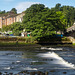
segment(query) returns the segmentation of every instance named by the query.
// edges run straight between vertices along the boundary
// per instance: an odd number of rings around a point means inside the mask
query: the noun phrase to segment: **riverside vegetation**
[[[48,44],[46,43],[51,44],[59,44],[57,43],[62,44],[67,43],[65,44],[71,43],[69,39],[65,37],[62,38],[60,37],[55,38],[57,37],[51,37],[48,39],[47,37],[43,38],[39,38],[41,39],[38,41],[37,41],[32,37],[3,37],[1,38],[0,36],[0,46],[6,45],[5,46],[9,45],[13,46],[12,45],[18,46],[21,45],[34,44],[32,45],[37,44]]]
[[[4,27],[0,30],[3,31],[12,31],[14,35],[22,35],[20,34],[24,31],[22,30],[25,29],[25,32],[31,32],[31,36],[33,37],[29,38],[24,38],[27,40],[24,42],[28,43],[29,42],[33,42],[33,40],[40,42],[38,41],[44,41],[44,42],[48,40],[49,39],[50,41],[50,37],[53,37],[54,33],[55,35],[57,31],[65,32],[66,28],[70,27],[74,22],[75,20],[75,8],[71,6],[60,6],[62,5],[58,3],[55,7],[50,9],[48,7],[44,7],[46,6],[42,4],[34,4],[30,6],[32,7],[30,7],[25,11],[23,12],[25,12],[25,16],[23,17],[23,21],[22,23],[18,22],[12,24],[7,26],[2,26]],[[13,8],[11,11],[13,11],[17,13],[16,11],[17,10]],[[61,41],[59,37],[58,39]]]

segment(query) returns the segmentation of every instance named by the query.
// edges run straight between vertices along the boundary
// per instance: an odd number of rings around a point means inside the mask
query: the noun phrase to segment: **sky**
[[[75,0],[0,0],[0,10],[3,11],[4,10],[9,11],[13,8],[16,8],[18,13],[20,13],[24,11],[28,8],[33,4],[44,4],[45,6],[50,8],[55,7],[56,4],[59,3],[60,3],[62,7],[64,5],[74,6],[75,8]]]

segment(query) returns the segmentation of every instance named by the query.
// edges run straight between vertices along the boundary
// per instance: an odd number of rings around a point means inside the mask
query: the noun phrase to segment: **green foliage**
[[[70,6],[64,6],[62,7],[61,7],[64,15],[66,16],[68,24],[69,24],[69,26],[73,25],[75,18],[75,8]]]
[[[29,20],[33,18],[31,17],[33,17],[38,13],[43,10],[45,6],[42,4],[32,4],[34,5],[30,5],[32,6],[25,11],[26,14],[24,18],[23,23],[28,22],[26,21],[31,21]]]
[[[57,5],[56,3],[55,10],[55,11],[59,11],[61,6],[61,4],[59,2]]]
[[[70,39],[66,37],[64,37],[63,36],[62,41],[70,41]]]
[[[75,46],[75,43],[72,44]]]
[[[75,8],[72,6],[61,6],[61,4],[59,3],[57,4],[56,5],[56,6],[50,10],[58,11],[62,11],[63,15],[66,17],[67,21],[66,20],[67,24],[67,28],[69,26],[72,26],[75,20]]]
[[[12,8],[11,11],[11,12],[15,12],[13,13],[17,14],[17,12],[16,8]]]
[[[59,19],[58,25],[59,24],[60,25],[59,28],[62,32],[63,31],[66,29],[67,25],[67,19],[64,14],[60,11],[57,11],[56,14],[58,15]]]
[[[1,32],[1,27],[0,30]]]
[[[0,9],[0,14],[5,14],[7,12],[5,10],[1,11]]]
[[[23,21],[21,24],[20,22],[14,23],[11,25],[7,26],[6,28],[4,25],[2,30],[5,31],[3,30],[7,31],[9,30],[14,31],[12,32],[16,35],[20,35],[24,28],[27,32],[31,32],[32,37],[35,39],[39,40],[39,38],[44,37],[48,37],[47,40],[49,37],[47,36],[51,36],[56,33],[54,32],[57,31],[63,31],[69,26],[67,25],[71,26],[75,20],[75,8],[71,6],[61,6],[61,5],[59,2],[55,7],[50,9],[48,7],[44,7],[46,6],[42,4],[36,4],[30,5],[32,6],[28,8],[25,12],[25,16],[23,17]],[[13,13],[17,13],[17,10],[14,8],[13,8],[10,10],[15,12]]]
[[[12,24],[7,26],[3,26],[2,31],[12,31],[14,35],[21,35],[21,33],[23,30],[23,24],[19,22],[14,23]]]
[[[31,43],[30,44],[36,43],[36,41],[32,38],[34,37],[14,37],[8,36],[10,37],[4,37],[0,38],[0,46],[2,44],[3,45],[16,45],[14,46],[22,45],[23,43],[23,45]],[[3,44],[3,43],[4,43],[5,44]]]
[[[8,15],[9,11],[6,12],[5,10],[1,11],[0,9],[0,16],[3,16]],[[10,11],[15,13],[13,14],[17,14],[17,12],[16,8],[12,8]]]
[[[64,15],[63,15],[61,11],[59,12],[53,11],[55,10],[50,10],[50,9],[45,7],[44,5],[40,4],[36,4],[34,5],[33,5],[29,8],[26,10],[26,15],[24,16],[23,23],[26,30],[26,31],[31,32],[32,32],[32,36],[36,38],[37,39],[40,37],[48,36],[53,34],[56,32],[54,31],[62,30],[62,32],[65,28],[65,26],[64,26],[66,23],[66,19]]]
[[[13,23],[11,26],[11,31],[13,31],[14,35],[21,35],[21,33],[23,29],[23,24],[19,22],[15,22],[17,23]]]

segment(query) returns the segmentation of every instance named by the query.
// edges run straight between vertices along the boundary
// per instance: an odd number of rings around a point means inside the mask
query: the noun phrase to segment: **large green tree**
[[[72,6],[68,6],[64,5],[66,6],[61,6],[61,4],[59,3],[57,4],[56,4],[54,8],[51,8],[52,10],[57,11],[62,11],[63,15],[66,17],[67,21],[67,27],[70,26],[72,26],[75,20],[75,8]]]
[[[66,17],[67,18],[67,22],[69,25],[69,26],[73,25],[75,18],[75,8],[71,6],[63,6],[62,5],[61,10]]]
[[[61,11],[59,12],[53,11],[55,10],[50,10],[50,9],[45,7],[44,5],[40,4],[36,4],[34,5],[33,5],[29,8],[26,10],[26,15],[24,17],[24,21],[23,19],[24,26],[26,30],[27,31],[32,32],[32,36],[36,37],[35,38],[48,36],[53,34],[56,32],[54,31],[62,30],[62,32],[65,28],[65,23],[66,25],[65,21],[66,23],[65,15],[64,17]]]
[[[25,13],[26,14],[24,18],[23,23],[28,22],[26,21],[30,21],[30,19],[36,15],[38,13],[42,11],[45,7],[43,4],[32,4],[34,5],[30,5],[32,6],[26,10]]]

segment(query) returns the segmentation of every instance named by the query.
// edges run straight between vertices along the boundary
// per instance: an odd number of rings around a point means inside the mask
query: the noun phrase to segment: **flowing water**
[[[21,51],[23,50],[19,51],[8,51],[10,50],[6,51],[0,51],[0,72],[4,73],[6,72],[11,73],[12,71],[15,75],[16,74],[20,72],[25,70],[32,71],[39,71],[46,72],[46,71],[50,73],[47,75],[65,75],[63,74],[68,75],[75,75],[75,49],[70,47],[60,47],[56,48],[50,47],[46,48],[48,47],[42,47],[40,48],[36,48],[33,50],[27,50]]]

